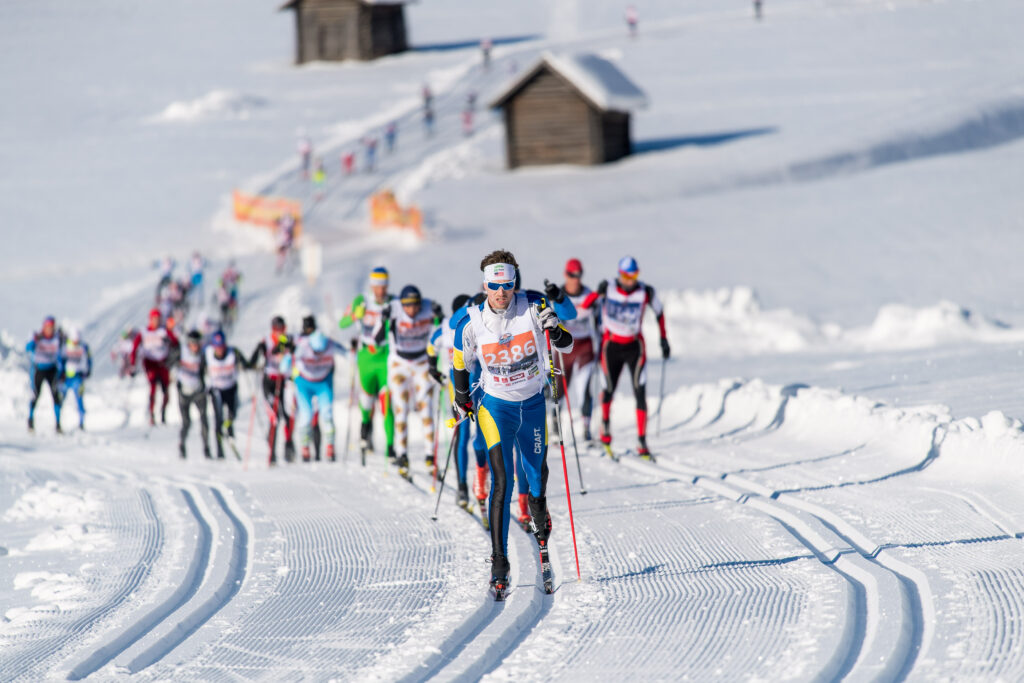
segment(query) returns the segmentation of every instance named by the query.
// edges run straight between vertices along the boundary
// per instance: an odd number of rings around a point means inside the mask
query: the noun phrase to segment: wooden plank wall
[[[630,117],[628,113],[616,112],[603,112],[602,119],[603,156],[602,162],[611,162],[631,154],[630,131]]]
[[[365,5],[357,0],[303,0],[296,9],[297,33],[297,63],[315,60],[337,61],[347,59],[365,60],[402,51],[408,48],[404,18],[404,7],[400,5]]]
[[[370,46],[369,54],[373,58],[404,51],[408,48],[404,16],[404,5],[379,5],[372,7],[369,35]]]
[[[561,77],[545,67],[506,104],[507,144],[509,168],[528,165],[568,163],[589,164],[598,162],[590,105]],[[599,134],[596,138],[599,147],[601,138]],[[600,131],[599,121],[596,129]]]

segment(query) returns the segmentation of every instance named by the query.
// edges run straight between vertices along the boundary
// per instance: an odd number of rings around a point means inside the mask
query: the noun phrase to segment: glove
[[[558,326],[560,321],[552,308],[548,307],[544,307],[538,311],[538,319],[543,329],[548,331],[556,329]]]
[[[443,310],[442,306],[436,302],[432,302],[432,306],[431,308],[432,314],[435,319],[441,319],[444,317]]]
[[[356,352],[358,349],[358,338],[353,338],[350,343],[350,345],[352,352]]]
[[[462,392],[456,392],[454,406],[459,420],[461,420],[468,416],[471,420],[475,419],[475,412],[473,403],[469,396],[461,393]]]
[[[133,366],[129,368],[128,373],[130,377],[135,377],[137,374],[137,367]]]
[[[429,366],[428,369],[428,373],[432,379],[440,385],[444,385],[444,381],[442,373],[435,366]]]
[[[555,303],[563,303],[565,294],[562,288],[546,279],[544,281],[545,289],[545,293],[548,299]]]
[[[660,340],[662,355],[663,359],[668,359],[670,356],[670,347],[666,337],[662,337]]]
[[[608,280],[602,280],[599,284],[597,288],[597,293],[601,296],[606,296],[607,292],[608,284]]]

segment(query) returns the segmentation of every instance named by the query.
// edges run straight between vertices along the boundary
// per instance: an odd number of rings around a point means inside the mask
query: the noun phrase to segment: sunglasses
[[[620,270],[619,275],[623,280],[634,280],[638,278],[639,273],[629,273],[621,271]]]
[[[582,272],[566,272],[565,275],[566,277],[571,278],[577,279],[581,278],[582,274]]]
[[[492,291],[496,291],[500,289],[508,291],[514,289],[515,283],[513,280],[508,282],[499,283],[495,282],[490,282],[486,283],[488,289]]]

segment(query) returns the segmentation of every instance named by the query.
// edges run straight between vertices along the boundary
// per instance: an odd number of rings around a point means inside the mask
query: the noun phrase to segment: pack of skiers
[[[583,263],[575,257],[566,261],[561,285],[545,280],[543,290],[524,289],[515,255],[498,249],[481,260],[482,283],[477,293],[456,296],[446,317],[441,305],[410,284],[392,296],[388,269],[379,266],[369,273],[366,291],[354,298],[337,324],[341,330],[356,330],[350,346],[328,337],[311,314],[303,318],[300,335],[290,335],[282,315],[270,319],[270,330],[247,356],[227,342],[225,330],[209,319],[179,340],[160,307],[150,310],[146,327],[123,334],[115,352],[121,375],[136,376],[139,360],[149,385],[148,424],[166,423],[173,368],[181,420],[178,451],[187,457],[187,442],[195,412],[204,458],[225,458],[225,447],[239,456],[234,437],[239,404],[239,378],[248,370],[261,372],[258,415],[265,424],[269,463],[276,464],[279,435],[286,461],[313,459],[313,450],[330,462],[337,459],[333,413],[336,358],[353,354],[351,366],[359,381],[360,447],[364,457],[373,452],[374,416],[383,420],[386,459],[410,478],[410,423],[417,422],[426,470],[436,476],[438,416],[452,416],[457,423],[453,433],[458,505],[470,511],[470,448],[476,465],[472,491],[482,521],[491,533],[492,588],[499,599],[509,585],[508,530],[511,518],[534,534],[544,558],[552,526],[546,500],[548,434],[556,445],[562,437],[553,396],[580,411],[584,443],[595,443],[591,420],[596,392],[600,392],[600,422],[596,437],[613,458],[610,412],[615,390],[626,367],[636,403],[637,456],[652,458],[647,441],[646,344],[642,331],[645,310],[651,309],[658,323],[661,358],[670,357],[663,309],[653,287],[640,280],[638,262],[628,255],[619,261],[615,281],[602,280],[593,290],[583,284]],[[64,335],[51,315],[25,347],[30,356],[32,391],[28,424],[34,430],[35,407],[44,385],[49,385],[59,432],[61,404],[68,392],[76,397],[80,427],[84,427],[84,385],[92,370],[89,349],[76,329]],[[240,276],[232,264],[218,283],[235,297]],[[511,512],[514,481],[519,493],[518,514]],[[215,454],[211,448],[208,405],[212,407]]]

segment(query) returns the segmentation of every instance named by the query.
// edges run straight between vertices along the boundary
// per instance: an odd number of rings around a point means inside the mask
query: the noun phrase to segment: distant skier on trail
[[[188,334],[176,362],[177,366],[176,378],[181,424],[179,436],[179,454],[182,459],[187,457],[186,442],[191,424],[191,407],[195,405],[199,415],[200,432],[205,458],[210,459],[211,455],[209,444],[209,427],[207,413],[207,397],[205,379],[206,367],[202,343],[202,334],[196,329],[192,329]]]
[[[133,346],[135,338],[138,334],[138,330],[133,327],[123,329],[119,340],[115,342],[111,350],[111,360],[118,368],[118,377],[122,379],[127,376],[135,374],[135,368],[132,362],[132,356]]]
[[[228,347],[224,332],[218,332],[213,335],[210,345],[204,349],[203,363],[208,381],[208,392],[213,406],[215,433],[218,459],[224,459],[223,442],[227,440],[236,457],[240,457],[234,444],[234,422],[237,414],[238,402],[238,379],[240,370],[249,368],[248,361],[236,347]]]
[[[408,421],[414,412],[421,417],[424,436],[425,460],[428,468],[434,468],[433,444],[434,440],[433,404],[434,383],[429,372],[428,349],[431,332],[442,316],[440,305],[422,297],[418,287],[408,285],[402,289],[398,301],[393,300],[383,307],[381,314],[383,323],[376,333],[376,343],[382,346],[386,338],[389,343],[387,381],[395,423],[395,441],[399,471],[405,477],[408,473]]]
[[[514,292],[517,263],[510,251],[498,250],[486,256],[480,264],[488,297],[484,303],[472,307],[456,331],[453,357],[456,406],[461,416],[476,416],[485,437],[492,470],[492,486],[490,502],[490,525],[492,545],[491,587],[496,599],[503,600],[510,584],[507,547],[512,478],[514,474],[512,452],[515,447],[522,457],[529,486],[529,502],[536,538],[544,556],[552,526],[546,503],[547,468],[544,387],[548,373],[544,363],[547,334],[554,349],[561,353],[572,351],[573,339],[545,298]],[[469,367],[473,362],[481,365],[484,395],[478,407],[472,402]]]
[[[387,362],[389,349],[387,343],[379,344],[376,339],[378,331],[383,327],[382,312],[394,298],[388,291],[388,270],[383,267],[376,267],[369,275],[369,293],[357,295],[338,324],[340,329],[346,329],[358,322],[358,341],[357,364],[361,391],[359,400],[361,415],[361,447],[364,452],[372,451],[372,423],[376,402],[380,401],[384,424],[388,459],[394,463],[394,416],[388,391]]]
[[[629,5],[625,11],[625,19],[630,37],[634,39],[637,35],[638,17],[638,11],[634,5]]]
[[[256,345],[249,359],[249,367],[258,368],[260,359],[263,359],[263,372],[262,389],[270,417],[268,437],[270,463],[276,462],[276,440],[279,425],[283,423],[285,461],[294,461],[295,452],[293,438],[294,417],[288,407],[285,398],[285,391],[288,378],[281,368],[281,364],[285,356],[295,350],[294,342],[287,332],[285,320],[280,316],[276,316],[271,320],[271,332]]]
[[[285,211],[279,217],[277,223],[277,232],[276,247],[277,251],[276,274],[280,275],[283,271],[289,257],[293,255],[295,236],[296,221],[294,215],[289,211]]]
[[[205,297],[204,282],[205,269],[207,265],[206,261],[198,251],[194,251],[188,265],[188,294],[189,294],[194,306],[201,306]]]
[[[292,375],[298,396],[298,426],[302,447],[302,459],[307,463],[310,459],[310,443],[312,439],[313,401],[316,400],[319,426],[323,438],[326,442],[326,457],[330,462],[335,460],[333,412],[333,378],[335,366],[334,355],[345,355],[346,349],[316,329],[315,321],[310,315],[304,321],[304,334],[295,342],[295,351],[285,355],[281,363],[281,370]]]
[[[583,266],[579,259],[570,258],[565,265],[563,290],[578,312],[575,319],[566,321],[566,327],[573,336],[574,344],[573,351],[569,354],[559,356],[558,362],[567,386],[572,390],[574,377],[577,377],[577,390],[569,405],[578,406],[584,427],[583,438],[585,442],[593,441],[590,428],[593,402],[591,387],[591,378],[597,357],[599,316],[597,307],[583,308],[583,303],[592,290],[582,284]]]
[[[157,387],[162,390],[161,423],[166,424],[166,409],[169,399],[169,366],[172,349],[179,348],[179,341],[172,331],[164,325],[160,311],[153,308],[149,313],[148,326],[134,338],[129,366],[133,375],[140,347],[142,351],[142,364],[150,387],[148,409],[149,425],[155,425],[154,411]]]
[[[386,128],[384,136],[386,143],[386,147],[389,154],[394,152],[397,135],[397,122],[391,121]]]
[[[62,393],[66,399],[67,394],[74,394],[76,401],[79,419],[79,429],[84,430],[85,409],[84,404],[84,381],[91,375],[92,367],[92,359],[90,350],[88,345],[82,341],[81,335],[78,329],[72,329],[68,334],[61,353],[61,360],[64,389]]]
[[[312,155],[312,143],[306,134],[300,131],[298,146],[298,151],[300,155],[300,172],[301,176],[304,180],[308,180],[310,176],[310,166]]]
[[[604,389],[602,393],[602,420],[601,441],[611,455],[610,411],[613,395],[623,368],[629,366],[636,402],[638,437],[637,454],[647,459],[652,458],[646,440],[647,405],[646,400],[646,346],[642,331],[643,313],[649,305],[656,316],[660,331],[660,343],[663,359],[669,359],[670,348],[667,340],[663,308],[652,287],[639,280],[639,269],[635,258],[626,256],[619,261],[617,278],[613,287],[605,280],[599,284],[597,290],[587,295],[580,307],[585,310],[599,305],[603,329],[600,354],[602,371],[604,375]]]
[[[32,389],[32,395],[29,402],[28,431],[34,431],[34,411],[44,382],[48,383],[52,399],[57,433],[61,433],[60,414],[62,400],[59,378],[61,367],[61,351],[62,341],[56,327],[55,317],[48,316],[43,319],[41,330],[33,334],[32,338],[26,345],[25,350],[30,356],[30,382]]]

